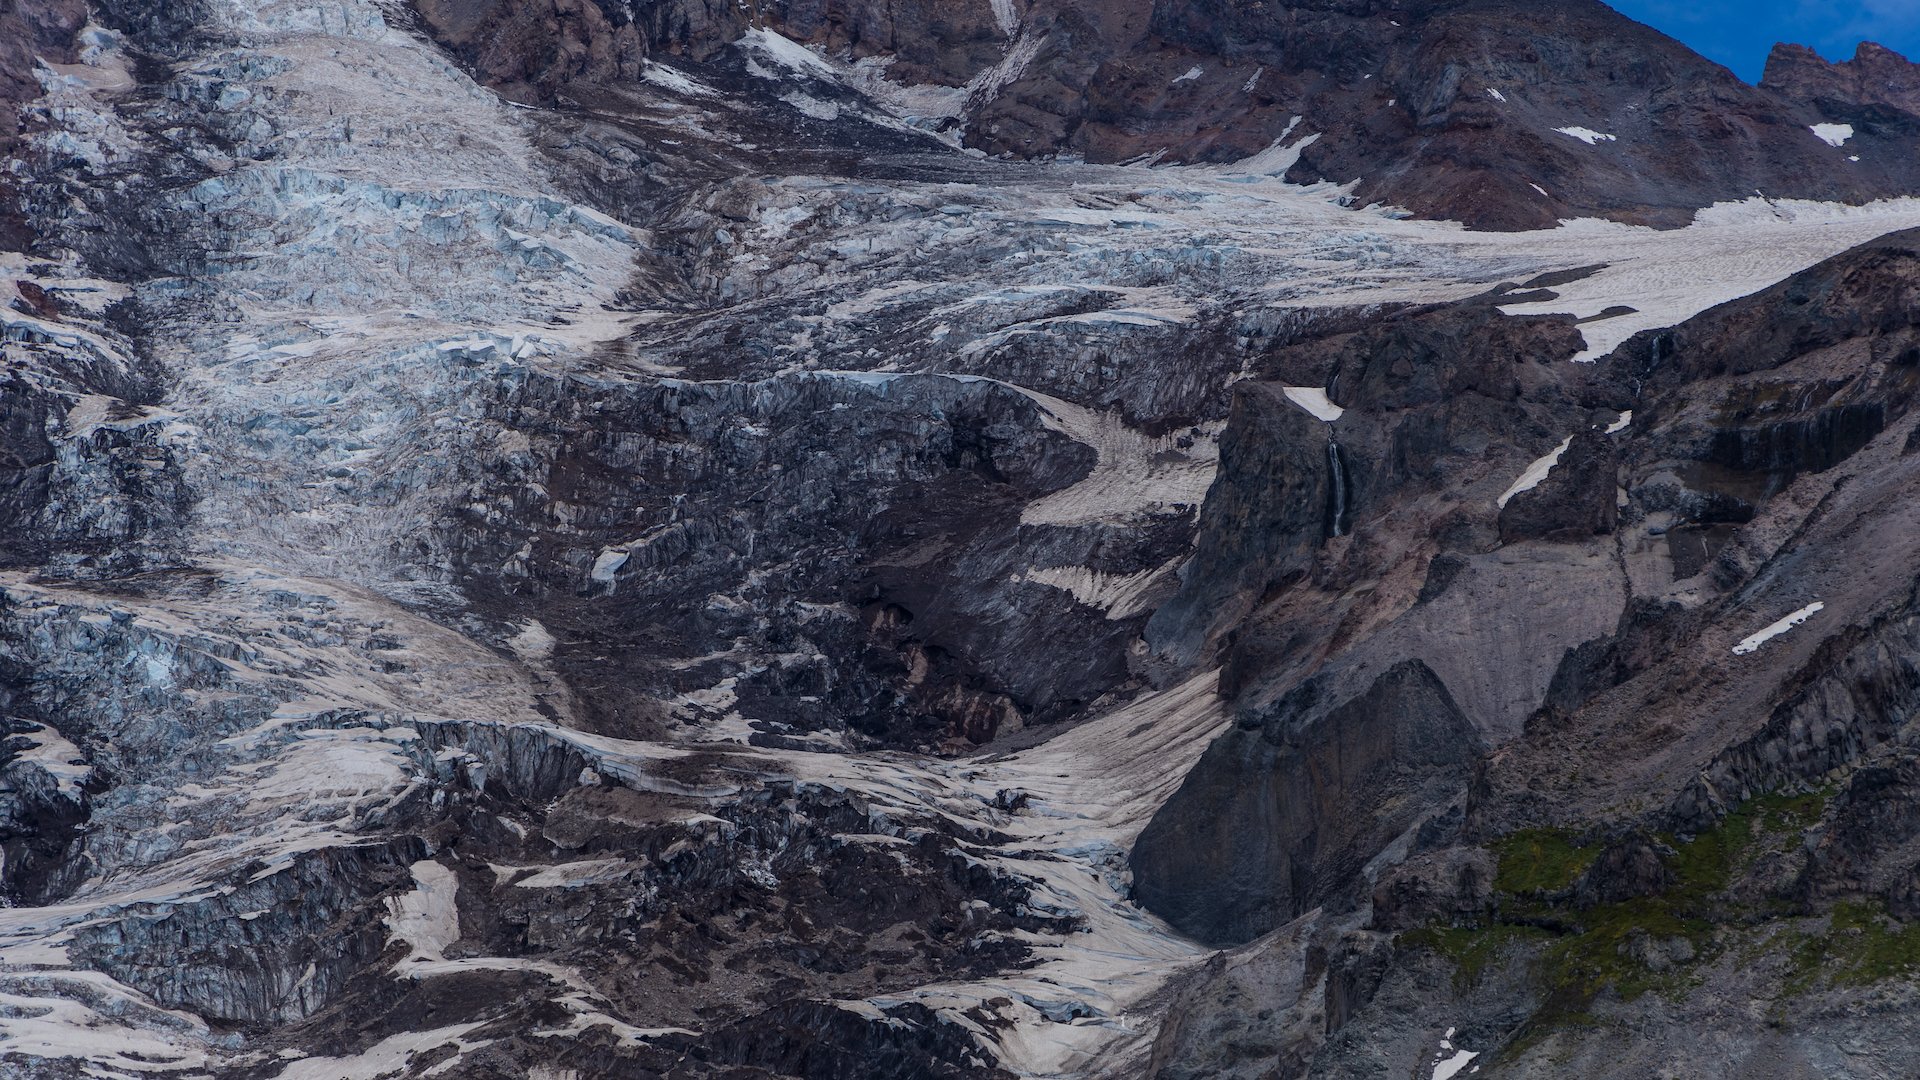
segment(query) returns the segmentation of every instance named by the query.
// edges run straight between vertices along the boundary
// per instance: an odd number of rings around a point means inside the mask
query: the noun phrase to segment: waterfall
[[[1345,536],[1349,530],[1349,477],[1340,445],[1337,440],[1330,438],[1328,444],[1329,474],[1329,496],[1327,533],[1330,538]]]

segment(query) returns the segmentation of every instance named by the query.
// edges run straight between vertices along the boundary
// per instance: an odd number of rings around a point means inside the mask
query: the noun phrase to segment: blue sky
[[[1775,42],[1786,41],[1812,46],[1829,59],[1848,59],[1861,39],[1873,40],[1915,59],[1920,59],[1920,0],[1606,0],[1617,10],[1683,41],[1702,54],[1729,67],[1747,81],[1759,80],[1767,54]]]

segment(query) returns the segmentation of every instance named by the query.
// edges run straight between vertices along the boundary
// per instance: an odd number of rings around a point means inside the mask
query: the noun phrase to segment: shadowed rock
[[[1575,434],[1556,465],[1536,487],[1516,494],[1501,511],[1499,522],[1501,542],[1511,543],[1527,539],[1553,539],[1582,540],[1612,532],[1618,517],[1618,484],[1615,445],[1610,437],[1593,431]]]
[[[1481,739],[1426,664],[1409,660],[1380,675],[1364,693],[1339,703],[1326,700],[1326,683],[1311,681],[1261,715],[1243,717],[1239,727],[1220,738],[1143,832],[1131,856],[1138,900],[1184,932],[1209,943],[1240,943],[1273,929],[1346,885],[1362,865],[1423,816],[1464,792],[1468,771],[1480,755]]]

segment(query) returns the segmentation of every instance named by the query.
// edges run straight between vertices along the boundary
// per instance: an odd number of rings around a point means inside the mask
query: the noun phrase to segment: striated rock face
[[[1416,660],[1382,673],[1362,694],[1344,701],[1329,701],[1331,687],[1310,682],[1262,714],[1242,717],[1236,730],[1212,745],[1185,786],[1144,831],[1133,851],[1136,895],[1178,928],[1204,941],[1242,942],[1274,928],[1347,888],[1371,857],[1430,811],[1464,794],[1470,766],[1480,755],[1478,735],[1432,671]]]
[[[1155,612],[1148,628],[1148,641],[1164,641],[1174,663],[1193,664],[1207,641],[1242,618],[1251,604],[1274,589],[1309,575],[1320,547],[1349,512],[1335,500],[1346,500],[1347,472],[1325,424],[1291,403],[1277,386],[1255,385],[1238,392],[1221,449],[1221,463],[1193,560],[1183,568],[1181,594]]]
[[[1877,53],[1754,88],[1598,4],[1343,1],[1272,3],[475,0],[111,0],[0,8],[0,1076],[332,1080],[342,1077],[1045,1078],[1425,1075],[1449,1062],[1518,1075],[1914,1075],[1911,945],[1920,417],[1914,203],[1838,204],[1915,191],[1900,61]]]

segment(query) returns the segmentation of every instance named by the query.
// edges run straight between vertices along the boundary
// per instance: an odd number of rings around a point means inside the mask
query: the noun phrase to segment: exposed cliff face
[[[1832,120],[1860,119],[1870,123],[1910,124],[1920,116],[1920,71],[1902,56],[1873,42],[1862,42],[1852,59],[1830,64],[1812,49],[1787,43],[1776,46],[1770,57],[1760,86],[1790,99],[1813,105]]]
[[[0,1072],[7,1075],[888,1077],[1331,1076],[1420,1071],[1463,1051],[1486,1071],[1611,1075],[1620,1040],[1580,1016],[1632,1027],[1634,1067],[1655,1075],[1707,1037],[1820,1068],[1861,1046],[1893,1076],[1912,1072],[1903,952],[1914,907],[1910,796],[1915,462],[1914,204],[1846,207],[1748,199],[1750,188],[1852,199],[1908,189],[1894,88],[1904,68],[1870,53],[1820,92],[1756,91],[1596,5],[1306,3],[1261,5],[479,2],[112,2],[91,9],[17,3],[0,14],[10,233],[0,243],[0,925]],[[1356,200],[1509,228],[1587,212],[1675,225],[1722,194],[1741,197],[1666,232],[1589,221],[1532,233],[1465,231]],[[1690,989],[1678,1013],[1638,993],[1666,977]],[[1840,148],[1808,128],[1857,123]],[[1805,1019],[1769,1027],[1754,999]]]
[[[1371,858],[1430,812],[1464,796],[1469,769],[1480,756],[1479,736],[1432,671],[1417,660],[1384,672],[1364,693],[1345,701],[1329,701],[1331,687],[1311,681],[1257,717],[1244,717],[1234,731],[1213,744],[1180,794],[1143,832],[1133,852],[1136,895],[1179,929],[1210,942],[1240,942],[1263,934],[1352,887]]]

